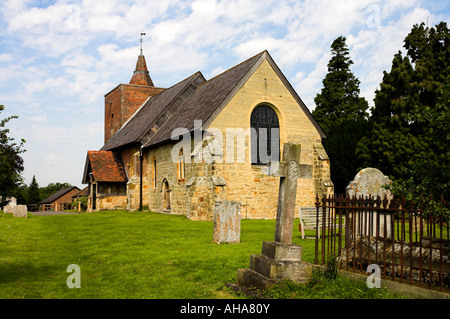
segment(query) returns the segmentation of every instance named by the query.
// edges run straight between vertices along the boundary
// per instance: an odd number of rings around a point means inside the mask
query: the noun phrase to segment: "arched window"
[[[277,115],[273,109],[266,105],[259,105],[252,112],[250,120],[251,132],[251,163],[255,165],[264,165],[271,161],[279,161],[280,157],[280,144],[279,123]]]

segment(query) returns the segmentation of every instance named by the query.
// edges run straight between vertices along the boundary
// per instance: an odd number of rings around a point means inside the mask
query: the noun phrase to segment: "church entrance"
[[[163,211],[171,211],[171,190],[169,186],[169,184],[167,180],[164,180],[163,185]]]
[[[97,192],[97,184],[92,184],[92,210],[95,210],[96,208]]]

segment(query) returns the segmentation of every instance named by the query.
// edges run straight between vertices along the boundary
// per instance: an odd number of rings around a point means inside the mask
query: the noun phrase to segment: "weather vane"
[[[143,36],[147,34],[145,33],[141,33],[140,36],[140,53],[142,56],[143,52],[142,45],[143,40]]]

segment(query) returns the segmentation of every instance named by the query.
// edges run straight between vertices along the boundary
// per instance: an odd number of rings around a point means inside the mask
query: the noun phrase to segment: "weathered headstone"
[[[358,198],[362,197],[366,199],[371,198],[376,199],[378,195],[382,199],[386,196],[388,200],[392,199],[391,191],[382,187],[393,182],[378,169],[369,167],[363,169],[357,173],[353,181],[350,182],[346,189],[348,196]],[[386,234],[388,238],[392,237],[391,232],[392,230],[390,226],[392,221],[390,213],[385,216],[383,213],[379,213],[375,210],[369,213],[361,215],[361,222],[357,216],[355,220],[356,225],[362,224],[368,227],[361,227],[361,234],[359,227],[356,227],[356,235],[362,234],[363,235],[367,235],[370,233],[373,237],[377,232],[377,225],[375,221],[379,220],[378,234],[383,238],[385,229],[384,224],[386,219]],[[372,220],[372,229],[369,228],[369,220]]]
[[[4,214],[5,213],[13,213],[13,207],[9,205],[7,205],[3,207]]]
[[[17,205],[17,199],[14,197],[10,197],[6,199],[8,203],[7,205],[3,207],[4,214],[5,213],[13,213],[14,211],[14,209]]]
[[[241,215],[240,211],[241,203],[234,201],[222,200],[224,201],[216,201],[215,204],[214,220],[213,237],[213,243],[239,243],[240,241]]]
[[[346,189],[349,196],[354,196],[358,197],[363,196],[364,198],[380,196],[383,199],[385,195],[390,199],[391,195],[390,191],[382,187],[393,182],[378,169],[369,167],[363,169],[357,173],[353,181],[350,182]]]
[[[28,213],[27,206],[25,205],[18,205],[14,207],[13,216],[16,217],[23,217],[27,218],[27,211]]]
[[[262,253],[250,256],[250,265],[249,269],[239,269],[237,277],[237,282],[238,286],[254,287],[262,289],[265,289],[275,284],[280,280],[289,279],[299,282],[305,282],[310,279],[312,272],[312,265],[302,261],[302,247],[292,243],[293,222],[294,218],[298,178],[312,178],[311,166],[300,164],[301,145],[286,143],[283,148],[283,161],[279,163],[271,163],[268,170],[269,175],[280,176],[279,196],[278,201],[275,235],[275,240],[272,242],[263,242]]]
[[[6,200],[9,200],[9,204],[7,204],[13,207],[17,206],[17,199],[14,197],[10,197]]]

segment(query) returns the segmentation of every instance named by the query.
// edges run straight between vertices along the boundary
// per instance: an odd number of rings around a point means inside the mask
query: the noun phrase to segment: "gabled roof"
[[[206,81],[201,73],[197,72],[184,80],[162,92],[148,99],[106,144],[102,148],[102,150],[111,150],[120,148],[131,144],[138,143],[144,144],[140,141],[145,137],[149,138],[155,132],[175,113],[177,109],[189,96],[199,84]]]
[[[121,161],[118,154],[110,151],[88,151],[83,178],[83,184],[87,184],[90,180],[89,175],[92,172],[94,181],[101,182],[127,182],[127,178],[125,170]]]
[[[177,128],[185,128],[190,131],[194,131],[194,120],[202,121],[202,129],[206,130],[215,118],[250,77],[263,61],[267,60],[303,111],[315,127],[322,138],[327,137],[306,106],[266,50],[249,59],[207,81],[200,72],[196,73],[168,89],[148,99],[139,109],[103,147],[102,150],[116,150],[133,144],[140,145],[144,148],[153,147],[171,140],[172,131]]]
[[[75,189],[79,191],[79,188],[75,186],[73,186],[71,187],[65,188],[58,191],[54,193],[42,201],[41,200],[41,204],[49,204],[57,200],[61,197],[73,190]]]
[[[72,198],[76,198],[86,196],[90,195],[89,194],[90,190],[89,186],[87,186],[81,190],[77,193],[72,196]]]
[[[266,50],[234,67],[201,84],[189,98],[156,134],[147,142],[143,144],[143,148],[152,147],[170,140],[173,130],[180,127],[188,129],[190,131],[194,131],[194,120],[202,120],[202,130],[207,129],[214,119],[228,103],[231,99],[246,82],[263,61],[267,60],[308,118],[317,130],[322,138],[326,138],[325,133],[313,117],[309,110]]]
[[[171,139],[171,135],[173,130],[180,127],[185,128],[191,131],[194,129],[194,120],[201,120],[203,124],[203,129],[206,129],[205,123],[218,108],[236,88],[244,77],[249,73],[264,53],[262,52],[232,68],[201,84],[183,105],[179,109],[177,113],[168,121],[166,125],[157,132],[143,147],[150,147],[161,143]]]

